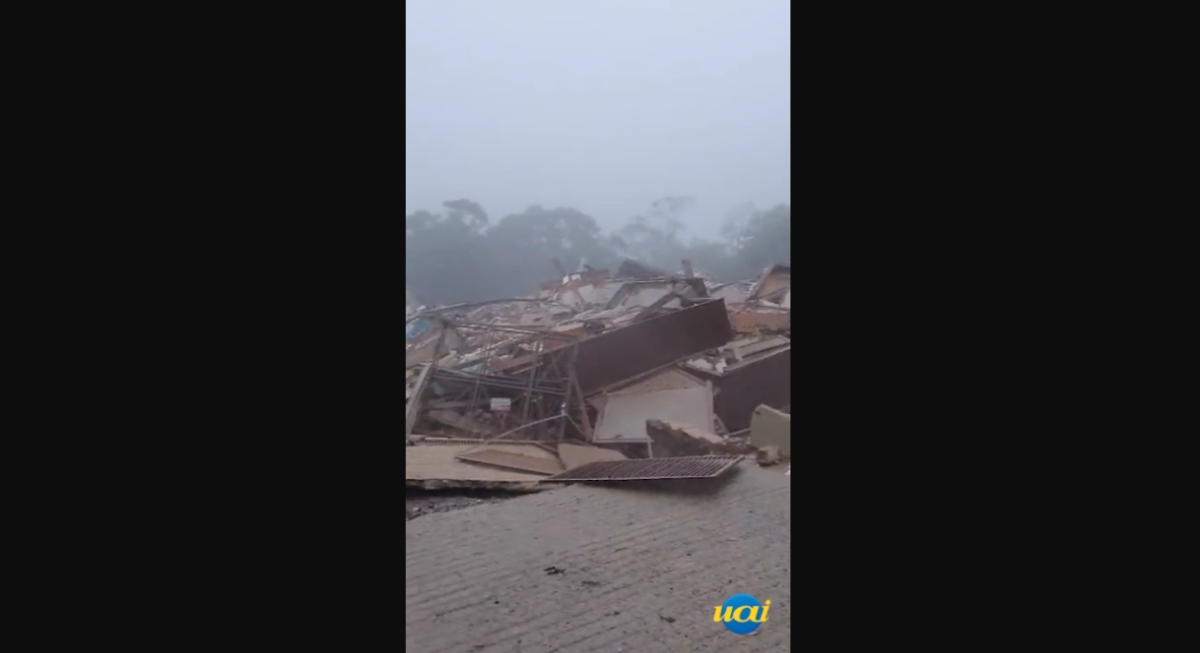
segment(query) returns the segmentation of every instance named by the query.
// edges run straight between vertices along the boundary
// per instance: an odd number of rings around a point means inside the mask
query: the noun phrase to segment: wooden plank
[[[623,460],[628,459],[621,452],[609,449],[573,444],[564,442],[558,444],[558,455],[561,460],[565,469],[569,470],[589,463],[603,461]]]
[[[564,471],[563,465],[555,460],[543,459],[511,452],[485,448],[459,454],[454,457],[458,460],[537,474],[552,475]]]

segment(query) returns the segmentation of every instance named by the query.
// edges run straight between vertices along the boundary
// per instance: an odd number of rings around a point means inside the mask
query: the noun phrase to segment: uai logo
[[[725,601],[724,605],[715,607],[714,622],[722,622],[729,631],[742,636],[753,632],[768,619],[767,615],[771,602],[760,603],[755,597],[748,594],[735,594]]]

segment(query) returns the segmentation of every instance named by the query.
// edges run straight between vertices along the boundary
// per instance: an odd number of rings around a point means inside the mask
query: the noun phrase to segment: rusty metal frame
[[[468,321],[443,317],[439,322],[441,330],[433,351],[433,359],[425,372],[428,379],[414,396],[410,405],[423,411],[425,395],[435,382],[441,381],[440,387],[449,386],[458,390],[438,397],[444,401],[463,401],[473,405],[479,402],[481,396],[511,396],[513,404],[509,417],[519,414],[515,428],[507,428],[502,437],[542,424],[558,421],[552,437],[559,441],[565,439],[567,423],[574,408],[582,405],[583,399],[577,385],[572,387],[574,375],[573,365],[578,352],[579,339],[571,335],[540,329]],[[473,353],[482,351],[483,356],[471,362],[470,368],[480,368],[478,372],[440,367],[446,333],[452,330],[465,340],[478,342],[479,331],[483,336],[483,347],[471,349]],[[502,343],[506,346],[528,347],[532,350],[528,360],[499,371],[493,371],[493,348]],[[515,334],[522,337],[505,341],[503,334]],[[409,415],[407,421],[419,421],[419,414],[415,420]],[[406,436],[412,428],[406,423]],[[552,348],[547,346],[548,342],[557,344]]]

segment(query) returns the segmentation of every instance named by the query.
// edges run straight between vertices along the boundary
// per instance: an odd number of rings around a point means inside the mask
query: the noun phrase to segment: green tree
[[[576,209],[564,207],[547,209],[537,205],[492,223],[481,205],[465,198],[444,202],[440,213],[421,210],[405,216],[405,268],[408,285],[426,305],[480,301],[526,295],[555,275],[551,260],[558,258],[569,271],[583,264],[615,271],[624,256],[667,271],[679,271],[682,258],[691,260],[695,269],[719,281],[737,281],[756,277],[766,267],[777,263],[790,264],[790,207],[784,204],[762,212],[750,204],[740,205],[727,215],[720,241],[683,240],[692,198],[667,196],[651,204],[645,215],[633,217],[615,233],[604,234],[593,217]]]

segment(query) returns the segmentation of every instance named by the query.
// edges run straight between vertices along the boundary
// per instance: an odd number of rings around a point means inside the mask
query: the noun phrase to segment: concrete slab
[[[501,489],[508,487],[534,486],[544,475],[515,471],[458,461],[455,456],[480,449],[477,445],[420,444],[405,448],[405,486],[426,489]],[[529,453],[538,447],[530,445],[488,445],[492,448],[522,453]]]

